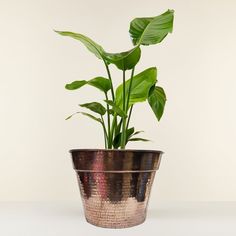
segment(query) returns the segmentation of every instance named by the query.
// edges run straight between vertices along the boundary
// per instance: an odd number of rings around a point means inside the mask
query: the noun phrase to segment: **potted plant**
[[[141,55],[141,47],[160,43],[168,34],[172,32],[174,14],[174,10],[168,10],[162,14],[154,17],[148,17],[136,18],[131,21],[129,32],[134,46],[131,50],[119,53],[108,53],[98,44],[86,36],[81,34],[65,31],[56,31],[59,35],[71,37],[79,41],[91,52],[99,59],[103,62],[107,73],[107,78],[101,76],[88,80],[74,81],[64,87],[69,90],[76,90],[86,85],[94,87],[104,93],[104,99],[103,103],[95,102],[80,104],[80,107],[90,110],[90,113],[79,111],[66,118],[69,119],[76,114],[82,114],[94,120],[100,124],[103,130],[105,149],[76,149],[70,150],[72,155],[73,165],[77,175],[86,218],[89,223],[102,227],[115,228],[122,228],[129,227],[140,224],[145,221],[148,201],[153,180],[160,163],[162,152],[154,150],[130,150],[125,149],[128,142],[135,141],[149,141],[146,139],[136,136],[142,133],[129,126],[134,104],[147,101],[159,122],[163,113],[166,100],[166,96],[163,88],[157,85],[157,71],[156,67],[151,67],[139,73],[135,74],[135,66],[139,62]],[[115,90],[109,66],[115,65],[122,73],[121,83]],[[127,72],[131,70],[131,76],[127,80]]]

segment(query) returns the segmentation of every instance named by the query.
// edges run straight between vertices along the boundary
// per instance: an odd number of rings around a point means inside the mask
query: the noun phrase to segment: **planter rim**
[[[99,151],[106,152],[138,152],[151,153],[155,153],[164,154],[164,152],[159,150],[155,150],[141,149],[98,149],[100,148],[96,149],[83,148],[79,149],[70,149],[69,151],[70,153],[74,152],[83,151],[89,152],[87,151],[95,152]]]

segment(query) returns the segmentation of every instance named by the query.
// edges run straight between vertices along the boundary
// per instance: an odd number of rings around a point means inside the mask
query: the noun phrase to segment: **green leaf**
[[[157,71],[156,67],[152,67],[147,69],[133,77],[133,80],[131,88],[131,92],[129,102],[129,106],[138,102],[142,102],[146,100],[148,97],[150,88],[156,83]],[[122,84],[117,88],[116,93],[116,105],[120,107],[123,107],[123,84]],[[130,79],[125,82],[125,86],[126,98],[127,98],[131,79]]]
[[[133,133],[132,136],[134,136],[140,133],[143,133],[145,131],[137,131]]]
[[[108,110],[109,114],[110,114],[114,116],[115,113],[113,109],[110,109]]]
[[[94,120],[100,122],[98,123],[102,123],[102,120],[101,119],[94,116],[88,113],[82,112],[76,112],[66,118],[66,120],[70,119],[72,117],[77,114],[82,114]]]
[[[102,91],[106,93],[111,89],[111,83],[109,79],[102,77],[96,77],[96,78],[89,80],[88,83],[90,85],[97,88]]]
[[[67,120],[71,118],[75,115],[79,113],[80,112],[76,112],[66,118],[65,120]]]
[[[122,133],[120,133],[117,135],[116,136],[113,141],[113,144],[114,148],[119,148],[121,145],[121,139]],[[126,132],[126,144],[128,143],[129,139],[132,135],[134,132],[134,127],[127,129]]]
[[[75,81],[69,84],[66,84],[65,88],[69,90],[75,90],[85,85],[86,83],[87,85],[87,81],[83,80],[79,81]]]
[[[127,70],[131,69],[137,64],[139,60],[141,55],[141,51],[139,47],[136,47],[128,51],[123,52],[119,53],[111,53],[105,52],[105,50],[98,44],[88,37],[82,34],[66,31],[54,31],[57,33],[63,36],[67,36],[75,39],[79,41],[85,45],[87,49],[91,52],[98,58],[103,60],[107,63],[111,63],[116,65],[119,69],[124,70],[122,69]]]
[[[132,138],[127,141],[142,141],[147,142],[145,141],[150,141],[150,140],[142,138]]]
[[[173,28],[174,12],[173,10],[169,10],[164,13],[160,15],[155,17],[151,17],[135,18],[135,19],[131,21],[130,26],[129,32],[132,39],[133,44],[136,45],[147,45],[160,43],[167,35],[169,33],[171,33]]]
[[[104,59],[104,53],[105,53],[103,48],[98,44],[93,41],[93,40],[86,36],[78,33],[76,33],[65,31],[54,31],[57,33],[63,36],[68,36],[75,39],[80,41],[80,42],[84,44],[84,46],[98,58],[100,59]]]
[[[103,105],[97,102],[92,102],[90,103],[80,104],[81,107],[84,107],[91,110],[92,111],[101,115],[104,115],[106,112],[106,110]]]
[[[103,77],[97,77],[88,81],[83,80],[79,81],[75,81],[69,84],[66,84],[65,88],[69,90],[74,90],[78,89],[87,84],[96,88],[106,93],[111,89],[111,84],[110,80]]]
[[[140,48],[136,47],[128,51],[119,53],[111,53],[105,52],[103,48],[98,44],[88,37],[82,34],[66,31],[54,31],[57,33],[63,36],[67,36],[75,39],[79,41],[85,45],[87,49],[91,52],[98,58],[103,60],[107,63],[111,63],[116,65],[119,69],[123,70],[132,69],[138,62],[140,58],[141,52]]]
[[[116,120],[115,132],[115,136],[114,134],[115,137],[120,133],[121,129],[122,121],[122,117],[117,125],[117,121]]]
[[[138,62],[141,56],[141,52],[140,47],[136,47],[128,51],[119,53],[106,53],[106,59],[108,62],[116,65],[118,69],[123,70],[129,70],[133,68]]]
[[[101,119],[94,116],[88,113],[83,112],[79,112],[82,114],[98,122],[102,124],[102,120]]]
[[[68,116],[65,120],[67,120],[71,118],[72,118],[73,115]]]
[[[112,107],[115,113],[116,111],[117,115],[121,116],[122,117],[127,117],[126,113],[112,101],[110,100],[104,100],[108,105],[112,106]]]
[[[154,113],[158,120],[158,122],[161,118],[163,114],[166,101],[166,96],[164,91],[162,87],[156,86],[151,92],[148,99],[149,104],[151,107]]]
[[[131,136],[134,132],[134,127],[127,129],[126,134],[127,141],[129,138],[130,136],[131,138]]]

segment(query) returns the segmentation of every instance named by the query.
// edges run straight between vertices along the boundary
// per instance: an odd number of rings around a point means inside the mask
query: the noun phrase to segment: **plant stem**
[[[113,122],[112,120],[111,134],[111,142],[113,142],[114,134],[115,127],[117,126],[117,115],[118,114],[114,113]]]
[[[130,96],[132,88],[132,84],[134,75],[135,67],[132,69],[130,83],[128,93],[127,99],[126,112],[127,112],[129,108],[129,104]],[[126,127],[126,129],[128,129],[130,120],[133,107],[133,105],[132,105],[129,112],[128,119]]]
[[[106,129],[104,121],[102,114],[101,117],[102,123],[104,134],[105,148],[106,150],[108,148],[107,144],[108,138]]]
[[[130,82],[128,92],[127,98],[126,111],[127,113],[129,106],[129,101],[131,92],[133,79],[135,67],[132,69]]]
[[[133,105],[132,105],[129,112],[128,119],[126,127],[126,129],[128,129],[131,116],[131,114],[133,109]]]
[[[108,64],[104,61],[108,76],[109,79],[111,84],[111,89],[112,99],[114,103],[115,98],[113,85],[111,75]]]
[[[108,144],[108,148],[111,148],[111,144],[112,146],[111,141],[111,133],[110,120],[109,105],[107,104],[106,103],[107,107],[107,116],[108,130],[108,138],[107,142]],[[107,93],[105,93],[106,100],[109,100],[108,97]]]
[[[105,149],[109,148],[107,146],[107,137],[106,139],[105,131],[102,133],[104,133],[104,137]],[[103,127],[103,129],[104,129],[104,128]]]
[[[107,103],[107,112],[108,128],[108,148],[112,148],[113,133],[111,133],[110,120],[109,106]],[[115,101],[115,97],[114,92],[113,84],[110,71],[109,67],[106,61],[104,61],[104,62],[108,76],[109,79],[111,84],[111,91],[112,99],[113,103]],[[106,100],[108,100],[108,97],[106,92]],[[115,118],[116,117],[112,118],[115,119]]]
[[[121,140],[121,149],[125,149],[126,141],[126,117],[123,117],[122,122],[122,133],[121,137],[122,135]],[[125,82],[125,70],[123,70],[123,111],[127,112],[126,111],[126,98],[125,91],[126,93]]]

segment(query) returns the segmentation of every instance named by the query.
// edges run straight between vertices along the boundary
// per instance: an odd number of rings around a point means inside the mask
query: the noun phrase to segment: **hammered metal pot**
[[[96,226],[108,228],[122,228],[131,227],[142,223],[145,221],[148,203],[151,189],[155,174],[159,167],[161,159],[162,153],[161,151],[135,150],[116,150],[94,149],[75,149],[71,150],[73,165],[76,172],[82,198],[86,220],[90,223]]]

